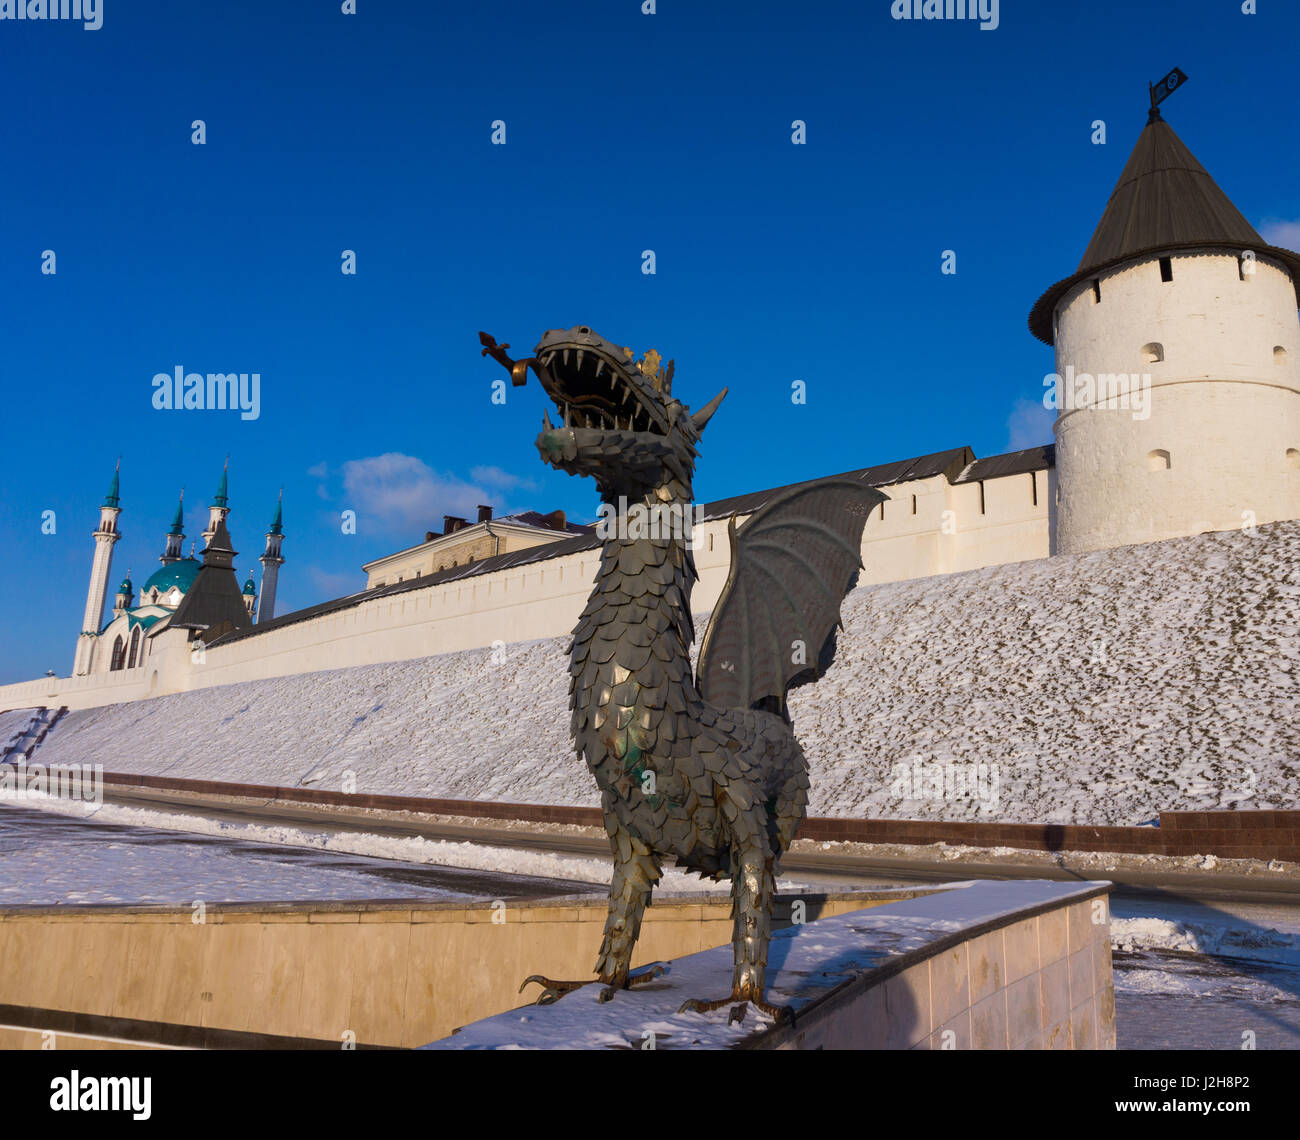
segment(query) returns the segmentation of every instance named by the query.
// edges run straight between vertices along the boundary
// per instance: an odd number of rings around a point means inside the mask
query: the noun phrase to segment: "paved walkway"
[[[98,823],[0,803],[0,906],[140,903],[190,906],[196,899],[211,903],[302,900],[421,899],[432,901],[480,901],[533,899],[594,892],[591,884],[486,871],[406,863],[391,860],[142,827]]]

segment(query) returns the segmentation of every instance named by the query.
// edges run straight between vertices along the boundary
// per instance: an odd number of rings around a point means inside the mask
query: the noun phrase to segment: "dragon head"
[[[637,360],[632,350],[608,341],[585,325],[565,330],[550,330],[541,337],[530,364],[561,417],[560,425],[553,425],[546,413],[536,444],[544,461],[561,471],[593,477],[604,500],[612,502],[625,495],[629,501],[666,488],[673,499],[690,497],[697,443],[705,426],[727,393],[725,389],[696,414],[672,396],[673,361],[664,364],[653,349]]]

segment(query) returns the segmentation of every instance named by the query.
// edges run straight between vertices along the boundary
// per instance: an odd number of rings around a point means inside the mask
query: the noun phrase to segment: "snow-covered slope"
[[[848,596],[837,662],[822,680],[791,695],[791,717],[813,767],[812,814],[1135,824],[1171,808],[1300,807],[1300,521],[1243,532],[1213,534],[860,589]],[[34,760],[102,764],[109,770],[339,788],[352,771],[357,791],[595,805],[595,787],[569,745],[564,638],[425,659],[254,682],[67,714]]]
[[[31,709],[0,711],[0,753],[22,736],[32,722],[36,710]]]

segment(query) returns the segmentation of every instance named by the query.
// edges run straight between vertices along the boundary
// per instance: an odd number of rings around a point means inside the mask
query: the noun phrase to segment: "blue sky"
[[[281,485],[286,499],[280,613],[361,588],[361,563],[419,540],[448,513],[564,508],[577,521],[594,516],[593,486],[543,467],[532,446],[544,402],[535,382],[494,406],[490,384],[504,373],[477,353],[480,328],[524,351],[548,328],[588,323],[612,339],[677,359],[675,392],[698,407],[725,384],[732,392],[707,432],[695,490],[702,500],[965,444],[986,455],[1051,439],[1038,399],[1053,356],[1025,330],[1028,310],[1044,288],[1073,271],[1145,118],[1146,85],[1177,64],[1192,78],[1164,104],[1165,116],[1252,223],[1281,245],[1300,245],[1293,55],[1300,8],[1269,0],[1252,17],[1234,0],[1164,3],[1001,3],[996,31],[965,21],[894,21],[888,0],[806,3],[663,0],[646,16],[639,0],[479,0],[471,4],[359,1],[353,16],[337,0],[103,1],[103,27],[0,19],[5,176],[0,183],[0,379],[6,399],[0,473],[1,683],[70,668],[84,601],[98,507],[120,453],[123,511],[111,582],[152,573],[182,485],[195,539],[227,453],[240,578],[254,566]],[[261,415],[154,409],[152,377],[175,370],[260,373]],[[1107,121],[1107,145],[1091,144],[1092,120]],[[957,275],[939,273],[943,250],[957,252]],[[357,275],[340,273],[342,250],[356,251]],[[807,145],[791,145],[793,120],[807,122]],[[192,120],[206,121],[207,145],[191,144]],[[792,381],[806,381],[807,405],[790,403]],[[357,511],[357,534],[341,533],[342,510]],[[491,145],[492,121],[506,122],[506,145]],[[41,274],[43,250],[55,250],[57,274]],[[645,249],[656,251],[656,274],[641,273]]]

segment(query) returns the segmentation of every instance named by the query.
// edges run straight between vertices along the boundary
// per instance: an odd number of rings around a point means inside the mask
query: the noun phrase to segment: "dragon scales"
[[[613,859],[608,915],[596,968],[604,1000],[654,974],[629,975],[633,948],[663,861],[732,884],[734,969],[731,994],[715,1000],[691,999],[681,1009],[704,1011],[747,1002],[780,1019],[789,1011],[765,1002],[765,971],[779,861],[806,813],[809,771],[786,710],[788,689],[819,677],[832,659],[840,606],[861,565],[860,548],[865,519],[887,496],[852,478],[825,479],[776,492],[738,529],[731,519],[731,568],[693,672],[688,654],[695,635],[689,605],[696,572],[686,527],[643,523],[684,518],[691,510],[697,443],[727,389],[695,414],[671,395],[673,368],[652,351],[641,358],[580,326],[545,333],[531,358],[514,362],[490,335],[480,333],[483,351],[505,366],[520,386],[531,369],[563,418],[557,427],[546,413],[536,444],[543,460],[556,469],[593,478],[603,502],[602,552],[591,596],[572,634],[570,700],[574,745],[597,781]],[[539,1001],[549,1002],[585,983],[532,977],[546,987]]]

